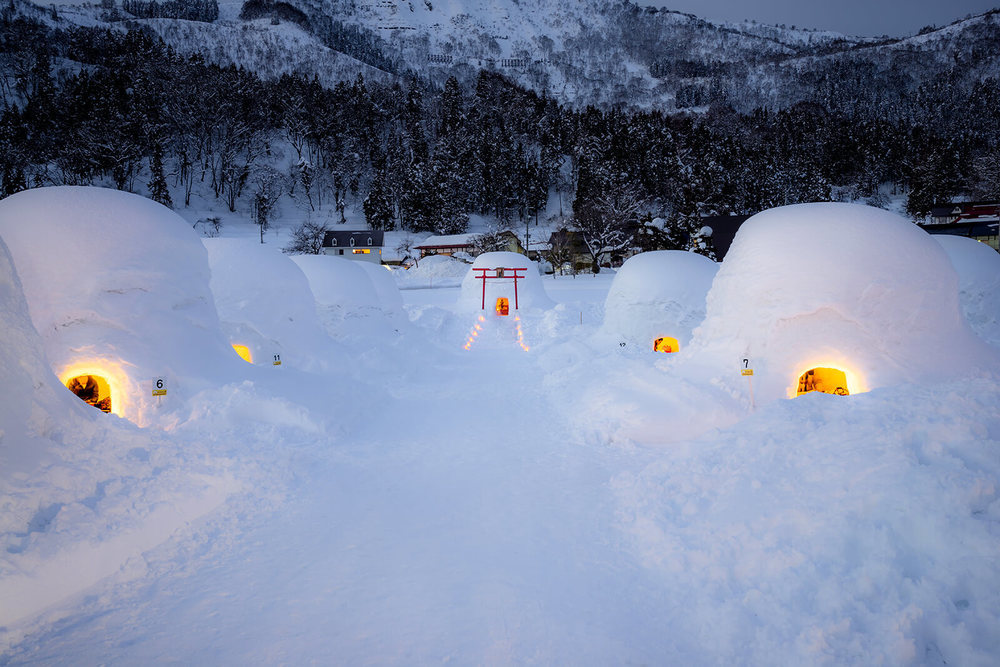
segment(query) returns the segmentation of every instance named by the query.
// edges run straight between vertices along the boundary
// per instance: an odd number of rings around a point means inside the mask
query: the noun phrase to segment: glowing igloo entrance
[[[234,343],[232,347],[239,357],[248,363],[253,363],[253,359],[252,354],[248,346]]]
[[[66,381],[67,388],[85,402],[107,413],[112,413],[111,392],[109,382],[102,376],[91,374],[83,374],[72,377]]]
[[[673,337],[663,336],[655,339],[653,345],[653,350],[657,352],[668,353],[673,353],[679,351],[679,343],[677,339]]]
[[[806,371],[799,377],[797,395],[818,391],[818,392],[844,396],[850,395],[846,373],[840,369],[823,367],[818,367]]]

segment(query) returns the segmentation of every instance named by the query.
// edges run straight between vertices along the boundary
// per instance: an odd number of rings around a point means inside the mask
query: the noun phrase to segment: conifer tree
[[[149,194],[151,199],[169,208],[173,206],[172,201],[164,173],[163,163],[162,148],[160,143],[156,142],[154,146],[152,157],[150,159],[150,167],[151,179],[148,184]]]

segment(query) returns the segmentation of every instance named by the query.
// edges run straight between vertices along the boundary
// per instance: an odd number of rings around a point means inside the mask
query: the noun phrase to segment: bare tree
[[[572,245],[569,233],[564,229],[560,229],[559,231],[550,235],[549,246],[542,254],[545,260],[552,266],[554,271],[558,270],[562,274],[562,266],[573,259]]]
[[[328,227],[324,224],[307,220],[293,230],[290,243],[284,248],[284,252],[291,254],[322,254],[323,243]]]
[[[585,245],[593,260],[594,273],[599,273],[601,257],[619,252],[623,252],[630,248],[638,228],[639,217],[644,203],[637,187],[630,184],[618,189],[610,189],[598,195],[581,207],[574,217],[575,226],[582,236]]]

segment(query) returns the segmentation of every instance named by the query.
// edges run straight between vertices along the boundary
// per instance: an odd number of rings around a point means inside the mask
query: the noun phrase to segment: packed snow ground
[[[13,276],[4,282],[4,339],[17,342],[0,353],[0,368],[50,389],[32,410],[40,461],[19,461],[17,473],[0,473],[4,518],[0,556],[0,663],[142,664],[147,663],[258,664],[319,662],[393,664],[861,663],[994,664],[1000,652],[1000,380],[988,370],[934,383],[894,385],[844,398],[817,393],[751,408],[743,395],[675,373],[675,359],[611,340],[600,330],[612,275],[543,278],[554,307],[520,314],[529,352],[517,347],[513,321],[491,318],[471,350],[461,349],[474,318],[459,308],[460,279],[423,284],[416,272],[401,282],[407,323],[393,328],[389,314],[365,319],[366,340],[338,339],[340,365],[315,371],[250,367],[249,377],[204,391],[170,429],[142,429],[82,405],[46,374],[41,346],[26,328],[27,312]],[[10,393],[0,409],[7,445],[23,422]],[[335,335],[350,317],[320,308],[320,324]],[[438,260],[424,270],[444,279],[449,270]]]

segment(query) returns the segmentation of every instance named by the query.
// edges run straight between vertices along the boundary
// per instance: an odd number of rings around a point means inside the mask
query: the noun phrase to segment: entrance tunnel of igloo
[[[850,394],[847,376],[844,371],[836,368],[818,367],[808,370],[800,375],[798,382],[797,396],[812,392],[818,392],[843,396]]]
[[[107,378],[94,374],[85,374],[72,377],[65,383],[68,389],[83,401],[106,413],[112,413],[112,397],[109,383]]]
[[[662,336],[656,338],[653,343],[653,350],[657,352],[668,353],[673,353],[681,349],[677,338],[668,336]]]

